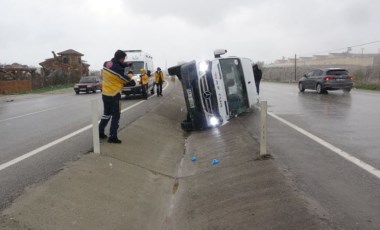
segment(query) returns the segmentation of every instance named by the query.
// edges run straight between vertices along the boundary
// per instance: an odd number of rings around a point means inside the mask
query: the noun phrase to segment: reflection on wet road
[[[268,118],[268,148],[278,165],[291,180],[307,200],[329,213],[326,217],[334,222],[338,229],[379,229],[380,223],[380,198],[379,194],[380,188],[379,172],[380,166],[380,106],[378,102],[380,93],[353,89],[350,94],[345,94],[341,91],[332,91],[327,94],[318,94],[313,91],[299,93],[296,84],[267,83],[263,82],[260,99],[268,101],[268,112],[274,115]],[[297,130],[297,127],[306,131]],[[277,115],[278,119],[272,119]],[[347,153],[346,157],[341,153]],[[279,122],[282,118],[284,122]]]
[[[380,93],[355,90],[347,94],[340,91],[331,91],[327,94],[318,94],[313,91],[307,91],[303,93],[299,93],[296,85],[267,83],[263,83],[262,90],[261,100],[267,100],[269,106],[268,111],[280,116],[292,123],[297,125],[343,150],[368,163],[369,162],[376,168],[380,169],[380,105],[378,101],[380,97]]]

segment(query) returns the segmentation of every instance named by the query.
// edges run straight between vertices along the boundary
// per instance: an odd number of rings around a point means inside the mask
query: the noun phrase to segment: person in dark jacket
[[[257,64],[255,64],[251,67],[253,67],[253,70],[255,82],[257,95],[259,98],[260,88],[260,82],[262,78],[262,73],[261,68],[260,70]]]
[[[121,110],[120,97],[121,99],[121,91],[124,85],[135,85],[134,80],[129,76],[124,75],[124,70],[127,65],[124,61],[126,56],[126,53],[120,50],[117,50],[114,55],[114,57],[109,61],[105,61],[102,72],[103,79],[102,84],[102,96],[104,111],[99,124],[99,136],[102,140],[108,138],[104,131],[110,119],[112,118],[110,129],[110,135],[108,139],[108,143],[116,143],[120,144],[122,141],[118,139],[117,132],[119,126],[119,122]]]

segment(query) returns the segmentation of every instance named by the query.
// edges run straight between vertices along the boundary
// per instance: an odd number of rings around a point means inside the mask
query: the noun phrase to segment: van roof
[[[124,52],[142,52],[142,50],[124,50]]]

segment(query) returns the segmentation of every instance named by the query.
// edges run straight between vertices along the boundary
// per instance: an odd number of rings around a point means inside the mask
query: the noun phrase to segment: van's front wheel
[[[181,122],[181,128],[186,131],[192,131],[193,129],[193,127],[192,122],[187,121],[189,120],[185,120]]]

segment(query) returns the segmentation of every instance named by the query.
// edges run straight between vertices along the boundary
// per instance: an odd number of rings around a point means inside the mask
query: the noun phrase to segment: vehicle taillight
[[[348,79],[349,80],[353,80],[353,77],[352,76],[348,76],[347,80]]]
[[[329,80],[333,80],[335,78],[332,76],[326,76],[325,75],[324,80],[329,81]]]

